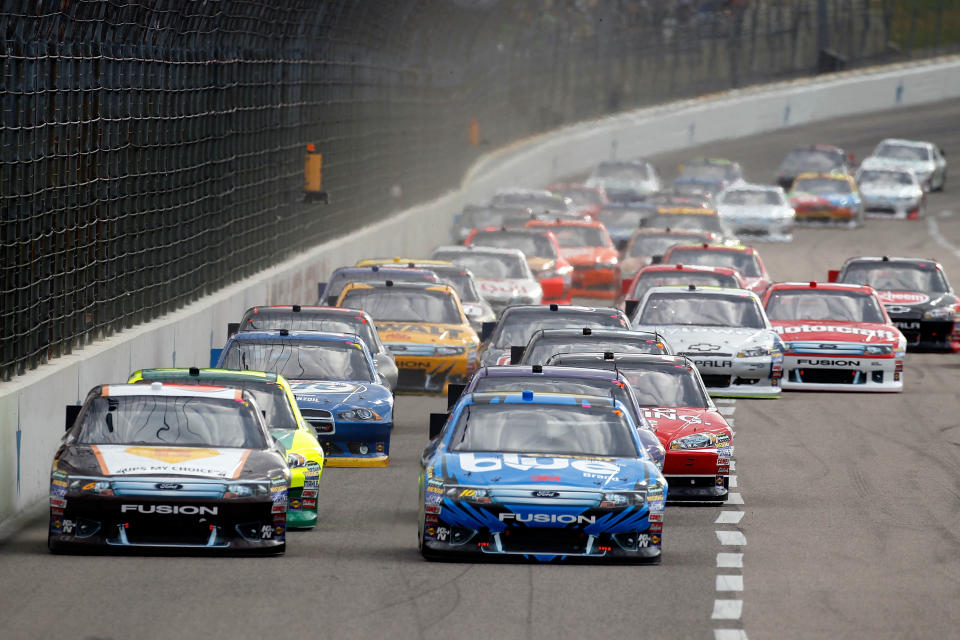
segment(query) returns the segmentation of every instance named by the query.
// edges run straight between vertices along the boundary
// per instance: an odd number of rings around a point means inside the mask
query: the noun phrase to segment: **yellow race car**
[[[287,527],[308,528],[316,525],[318,518],[317,504],[319,481],[324,463],[324,453],[312,429],[302,416],[288,382],[282,375],[260,371],[192,368],[141,369],[130,375],[127,383],[152,382],[228,386],[248,390],[263,410],[272,435],[286,447],[291,475],[291,484],[288,494]]]
[[[467,319],[455,288],[446,284],[415,283],[387,281],[383,284],[349,283],[342,291],[336,306],[366,310],[374,319],[381,339],[395,356],[399,374],[396,391],[418,393],[445,393],[448,383],[465,383],[475,370],[479,338]]]

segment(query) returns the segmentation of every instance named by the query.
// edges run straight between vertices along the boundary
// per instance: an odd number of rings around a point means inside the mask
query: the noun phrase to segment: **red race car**
[[[563,255],[573,266],[572,296],[597,298],[615,300],[621,296],[622,285],[618,251],[602,223],[594,221],[583,221],[561,220],[552,221],[532,220],[526,224],[526,228],[548,228],[556,237]]]
[[[873,288],[865,285],[839,284],[811,282],[807,283],[777,283],[769,287],[762,300],[768,317],[785,344],[781,388],[788,390],[816,390],[897,392],[903,389],[903,364],[907,343],[906,339],[891,321]]]
[[[464,244],[499,248],[516,249],[522,251],[531,270],[539,282],[543,291],[542,304],[570,304],[573,267],[564,257],[556,238],[550,230],[545,228],[513,229],[492,227],[480,230],[474,229],[467,237]]]
[[[770,286],[772,280],[765,268],[757,250],[751,247],[740,245],[728,245],[705,243],[694,245],[674,245],[668,249],[663,258],[663,263],[672,264],[694,264],[712,266],[729,267],[738,270],[745,281],[748,289],[760,295]]]

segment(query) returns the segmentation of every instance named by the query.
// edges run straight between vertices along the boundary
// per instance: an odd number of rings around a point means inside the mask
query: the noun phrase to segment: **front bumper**
[[[921,201],[908,201],[889,199],[880,199],[876,200],[864,199],[864,215],[871,218],[894,219],[918,219]]]
[[[764,356],[741,358],[731,356],[701,355],[684,354],[694,361],[710,395],[716,397],[775,398],[780,396],[781,356]]]
[[[326,467],[386,467],[389,463],[389,456],[392,422],[349,422],[337,421],[333,433],[318,435],[318,439],[324,450]]]
[[[902,369],[902,360],[892,357],[876,357],[854,356],[833,357],[823,354],[801,354],[787,353],[784,358],[784,376],[781,387],[786,390],[839,391],[866,392],[899,392],[903,390]]]
[[[951,320],[924,320],[919,316],[912,317],[890,314],[891,319],[907,340],[907,349],[913,351],[927,351],[956,352],[960,351],[960,325]]]
[[[799,225],[808,224],[836,224],[846,226],[852,226],[857,224],[857,211],[851,208],[843,207],[834,208],[830,207],[825,207],[821,208],[799,208],[795,209],[796,212],[795,223]]]
[[[291,468],[291,484],[288,496],[287,523],[288,527],[301,528],[310,528],[315,526],[318,520],[317,507],[318,490],[321,473],[321,468],[319,464],[311,462],[304,467],[297,467]]]
[[[725,502],[728,496],[729,482],[729,464],[732,453],[732,447],[678,450],[667,450],[663,472],[669,486],[669,502]]]
[[[791,242],[793,238],[793,220],[777,221],[762,219],[736,219],[724,218],[723,221],[730,233],[739,237],[773,242]]]

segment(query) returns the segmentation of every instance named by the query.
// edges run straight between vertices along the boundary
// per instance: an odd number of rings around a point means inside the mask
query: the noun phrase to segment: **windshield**
[[[612,246],[606,235],[601,228],[589,226],[569,225],[557,225],[550,228],[556,237],[559,246],[566,248],[569,247],[607,247]]]
[[[795,181],[792,187],[792,191],[797,192],[826,195],[835,194],[848,194],[852,193],[852,188],[849,182],[845,180],[826,178],[802,178]]]
[[[670,252],[666,263],[673,264],[696,265],[734,268],[746,277],[758,277],[762,275],[756,256],[751,253],[736,251],[729,251],[721,249],[675,249]]]
[[[266,440],[250,403],[227,399],[151,395],[147,396],[95,397],[84,410],[78,440],[81,444],[120,444],[202,446],[267,449]]]
[[[869,184],[876,185],[896,185],[909,186],[914,184],[915,182],[911,174],[905,171],[881,170],[862,170],[858,177],[858,183],[861,185]]]
[[[462,324],[462,319],[460,311],[453,296],[444,291],[433,291],[420,289],[380,288],[376,289],[353,289],[346,293],[340,306],[366,311],[375,321],[402,322],[427,322],[443,324]]]
[[[667,249],[675,244],[682,244],[707,241],[707,236],[703,234],[640,234],[634,238],[629,248],[628,255],[633,257],[646,256],[663,255]]]
[[[508,310],[502,315],[493,339],[494,348],[506,349],[514,345],[526,345],[535,332],[541,329],[556,329],[608,327],[629,328],[624,320],[618,313],[604,310],[593,313],[579,313],[563,314],[563,312],[540,312],[524,313],[512,312]]]
[[[402,269],[354,271],[352,269],[348,271],[338,271],[333,274],[324,292],[324,296],[328,301],[335,302],[345,286],[351,282],[368,283],[376,283],[381,284],[389,280],[397,282],[409,282],[434,283],[438,281],[436,274],[416,269]]]
[[[677,179],[682,180],[722,181],[733,177],[730,165],[704,164],[692,164],[684,167]]]
[[[646,227],[658,229],[691,230],[716,232],[721,233],[723,232],[718,215],[714,212],[702,214],[683,214],[661,213],[656,214],[647,220]]]
[[[607,397],[611,396],[628,408],[635,423],[640,424],[640,418],[634,414],[634,403],[620,381],[605,379],[576,378],[567,376],[549,377],[542,375],[519,375],[513,376],[488,375],[477,379],[473,392],[519,392],[526,390],[537,392],[546,392]]]
[[[458,268],[435,267],[438,276],[442,281],[451,285],[457,292],[462,303],[476,303],[480,301],[480,297],[476,287],[475,281],[469,273]]]
[[[622,362],[617,365],[618,369],[630,383],[640,406],[707,408],[711,406],[692,369],[683,364],[632,364],[628,362]]]
[[[276,383],[267,381],[239,380],[226,377],[218,378],[214,375],[205,375],[201,377],[185,377],[175,376],[165,379],[155,376],[150,377],[150,382],[158,381],[168,383],[183,385],[219,385],[233,387],[242,389],[253,395],[264,416],[266,423],[270,429],[295,430],[299,427],[294,413],[284,389]]]
[[[240,331],[273,330],[281,329],[296,330],[307,330],[338,333],[356,334],[365,342],[369,350],[375,353],[379,344],[374,327],[362,316],[349,316],[339,313],[334,316],[327,316],[312,313],[308,311],[294,312],[288,309],[257,308],[256,314],[248,311],[240,325]]]
[[[762,312],[755,300],[750,297],[732,296],[709,294],[697,294],[693,292],[664,293],[651,294],[640,313],[638,323],[646,325],[684,325],[751,328],[760,329],[766,328]]]
[[[879,291],[919,291],[938,294],[948,292],[949,288],[944,277],[933,264],[925,263],[913,264],[903,263],[881,262],[873,263],[863,262],[848,265],[843,273],[842,282],[847,283],[868,285]]]
[[[631,432],[631,426],[621,411],[607,406],[593,407],[585,401],[583,406],[554,405],[548,406],[509,404],[469,404],[461,414],[451,441],[451,451],[482,451],[504,453],[532,453],[548,455],[580,455],[622,457],[639,457],[639,453]]]
[[[481,231],[476,233],[469,243],[472,245],[521,250],[527,257],[550,258],[554,260],[557,256],[556,248],[546,235],[520,232],[516,233],[497,231],[489,232]]]
[[[836,169],[843,169],[844,159],[842,154],[834,151],[811,149],[795,149],[788,154],[779,167],[781,172],[788,172],[796,174],[805,172],[826,173]]]
[[[898,160],[913,161],[930,161],[930,151],[927,147],[889,143],[882,143],[873,154],[876,156]]]
[[[648,211],[634,209],[609,207],[600,211],[596,218],[608,228],[628,228],[633,229],[638,227],[641,220],[648,216]]]
[[[686,285],[693,284],[699,286],[713,286],[729,288],[741,288],[739,283],[733,275],[718,273],[682,271],[655,271],[645,273],[641,275],[631,293],[630,298],[638,300],[642,299],[646,292],[653,287],[671,285]]]
[[[595,179],[599,178],[606,181],[619,182],[642,181],[650,177],[649,165],[635,164],[601,163],[590,176]]]
[[[644,338],[633,335],[618,338],[593,336],[559,337],[541,335],[533,338],[533,342],[528,345],[521,362],[526,365],[543,364],[552,356],[564,353],[582,353],[613,352],[655,354],[664,354],[665,351],[654,338]]]
[[[812,290],[801,290],[778,290],[772,293],[765,307],[768,317],[772,320],[820,320],[881,323],[885,322],[879,303],[872,295],[842,291]]]
[[[722,197],[721,203],[725,205],[752,206],[771,206],[784,205],[785,203],[779,192],[770,190],[735,190],[725,192]]]
[[[245,340],[235,340],[231,342],[225,355],[223,368],[239,370],[252,370],[280,373],[289,380],[332,380],[373,381],[373,377],[368,360],[359,344],[348,340],[303,341],[293,340],[266,340],[261,341]]]
[[[462,252],[435,252],[434,258],[440,260],[447,260],[471,271],[478,279],[523,279],[529,277],[525,260],[521,256],[506,254],[501,255],[478,253],[464,251]]]

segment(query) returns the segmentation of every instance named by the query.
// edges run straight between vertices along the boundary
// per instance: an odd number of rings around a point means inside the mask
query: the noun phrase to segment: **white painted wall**
[[[585,173],[600,160],[610,158],[615,144],[617,158],[645,155],[858,113],[924,104],[960,96],[960,56],[913,64],[898,65],[728,92],[630,112],[568,127],[487,154],[468,172],[459,190],[309,251],[173,313],[52,362],[0,386],[0,522],[42,499],[47,494],[51,461],[64,428],[64,405],[81,401],[89,389],[102,382],[123,382],[131,371],[144,367],[207,365],[209,348],[222,346],[227,322],[237,321],[245,309],[256,304],[314,303],[317,283],[337,266],[351,264],[361,257],[397,255],[424,256],[436,245],[448,242],[451,217],[468,202],[484,202],[499,186],[542,185],[566,176]]]

